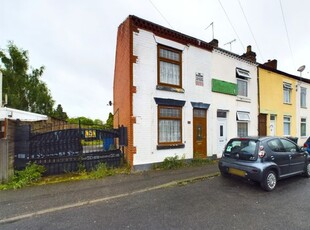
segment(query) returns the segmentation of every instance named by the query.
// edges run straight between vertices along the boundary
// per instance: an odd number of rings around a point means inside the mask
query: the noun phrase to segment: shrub
[[[45,171],[45,170],[44,166],[35,164],[36,163],[28,163],[25,169],[20,171],[15,171],[14,176],[10,179],[8,183],[0,186],[0,189],[4,190],[7,189],[16,189],[21,188],[27,185],[29,185],[39,180],[42,176],[42,175]]]
[[[96,165],[95,169],[90,172],[89,173],[89,177],[93,179],[98,179],[108,176],[114,175],[115,173],[116,172],[112,169],[109,169],[106,165],[105,163],[98,163],[100,164]]]
[[[155,169],[175,169],[183,167],[186,165],[185,159],[184,155],[180,160],[178,156],[173,156],[175,157],[169,157],[165,158],[163,162],[160,163],[155,165]]]

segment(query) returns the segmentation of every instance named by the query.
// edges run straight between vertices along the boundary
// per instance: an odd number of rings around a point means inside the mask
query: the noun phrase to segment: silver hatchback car
[[[310,155],[303,147],[299,147],[296,143],[286,138],[276,137],[246,137],[244,138],[234,138],[229,141],[225,147],[222,157],[219,161],[218,165],[221,173],[223,176],[234,175],[259,182],[264,190],[271,191],[275,189],[278,180],[300,174],[310,177]]]

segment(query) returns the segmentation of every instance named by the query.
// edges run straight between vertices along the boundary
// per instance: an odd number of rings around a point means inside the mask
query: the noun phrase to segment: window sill
[[[183,93],[186,91],[182,88],[180,88],[168,86],[157,85],[156,88],[157,90],[161,90],[166,91],[179,93]]]
[[[283,102],[283,104],[288,105],[292,105],[292,103],[289,103]]]
[[[237,97],[237,101],[248,102],[246,103],[251,103],[251,99],[246,97],[238,96]]]
[[[157,145],[157,150],[174,149],[183,148],[185,148],[185,145],[183,144],[173,144],[171,145]]]
[[[303,109],[307,109],[307,107],[303,106],[300,107]]]

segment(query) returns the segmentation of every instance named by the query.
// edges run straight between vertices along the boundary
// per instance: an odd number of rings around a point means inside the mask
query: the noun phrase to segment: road
[[[217,176],[208,179],[182,185],[165,187],[157,189],[143,190],[139,192],[127,194],[107,199],[97,200],[90,204],[50,211],[39,215],[21,219],[0,225],[0,230],[13,229],[250,229],[269,229],[294,230],[310,228],[310,201],[310,180],[299,176],[285,180],[279,181],[276,190],[272,192],[266,192],[261,190],[258,184],[252,183],[236,178],[224,178]]]

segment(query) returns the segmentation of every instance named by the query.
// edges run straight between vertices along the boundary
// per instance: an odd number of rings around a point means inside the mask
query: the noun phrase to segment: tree
[[[68,116],[66,112],[64,112],[61,104],[57,104],[59,105],[57,107],[55,111],[54,109],[53,116],[53,117],[61,120],[67,120],[68,118]]]
[[[106,129],[113,129],[113,119],[114,117],[112,113],[109,113],[109,116],[104,126],[105,126]]]
[[[0,52],[0,60],[3,65],[4,66],[0,66],[0,70],[3,74],[3,94],[8,94],[8,107],[14,108],[22,110],[27,111],[49,115],[53,115],[53,107],[55,102],[52,98],[51,94],[45,83],[40,79],[44,72],[44,68],[42,65],[40,68],[36,69],[31,68],[31,71],[29,71],[29,62],[28,51],[18,48],[13,42],[9,42],[8,46],[6,51],[1,49]]]

